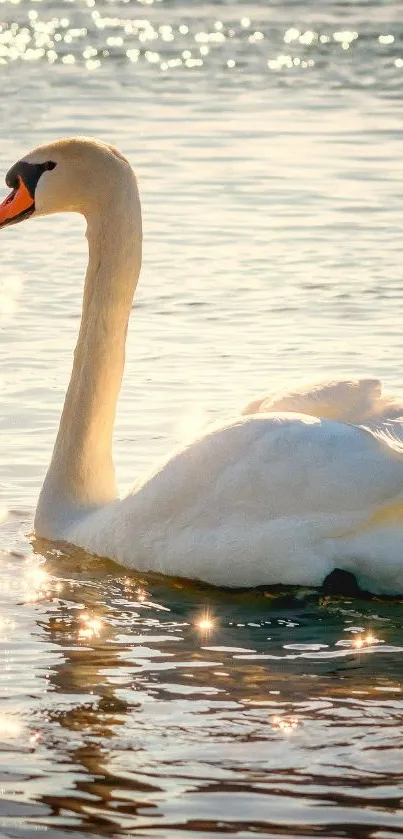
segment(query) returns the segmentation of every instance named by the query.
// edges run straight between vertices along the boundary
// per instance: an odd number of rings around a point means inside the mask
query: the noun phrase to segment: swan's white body
[[[132,494],[85,516],[73,512],[70,521],[65,520],[59,536],[96,554],[114,557],[128,567],[200,579],[220,586],[250,586],[281,583],[288,584],[319,585],[335,567],[354,572],[362,588],[390,594],[402,590],[403,510],[403,464],[400,456],[366,432],[356,427],[295,414],[273,414],[242,419],[215,429],[176,454],[135,488]]]
[[[398,422],[380,423],[376,433],[349,424],[305,415],[306,400],[293,396],[292,405],[303,413],[254,414],[212,429],[168,459],[155,472],[138,483],[126,498],[118,500],[111,455],[112,429],[123,370],[126,329],[140,266],[141,248],[141,213],[135,178],[127,162],[112,148],[89,140],[67,140],[38,149],[23,159],[33,164],[56,161],[56,169],[42,174],[35,192],[36,214],[67,209],[84,213],[88,222],[89,260],[84,293],[83,313],[72,373],[50,467],[41,492],[35,517],[35,533],[53,540],[65,540],[92,553],[113,558],[128,567],[199,579],[220,586],[251,586],[281,583],[319,585],[336,566],[354,573],[360,586],[379,593],[403,592],[403,465]],[[334,416],[344,418],[339,401]],[[343,392],[350,383],[341,383],[338,392]],[[329,392],[320,405],[329,404]],[[352,419],[346,404],[345,419]]]

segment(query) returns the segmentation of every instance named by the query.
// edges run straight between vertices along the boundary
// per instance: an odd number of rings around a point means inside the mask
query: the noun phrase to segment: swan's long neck
[[[89,216],[87,232],[89,247],[89,260],[85,283],[82,317],[72,370],[52,459],[39,499],[35,521],[36,532],[51,538],[62,538],[60,518],[68,511],[79,511],[106,503],[116,497],[117,492],[112,457],[112,439],[116,408],[124,368],[127,327],[141,262],[141,216],[136,184],[134,179],[116,203],[105,212]]]

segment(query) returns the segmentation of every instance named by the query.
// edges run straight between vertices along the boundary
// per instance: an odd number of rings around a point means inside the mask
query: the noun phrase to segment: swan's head
[[[79,137],[66,139],[38,147],[15,163],[6,174],[6,184],[12,191],[0,206],[0,227],[11,225],[30,217],[46,215],[61,212],[77,212],[87,216],[101,212],[108,212],[108,207],[123,200],[126,211],[139,204],[135,176],[128,161],[113,147],[93,139]]]

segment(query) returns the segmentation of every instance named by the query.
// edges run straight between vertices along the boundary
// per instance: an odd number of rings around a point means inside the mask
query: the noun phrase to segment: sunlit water
[[[341,374],[379,375],[400,393],[402,280],[402,156],[403,17],[401,3],[264,2],[45,2],[0,3],[0,172],[36,144],[67,134],[86,133],[116,143],[134,164],[140,181],[145,227],[144,266],[129,335],[126,375],[117,420],[115,457],[123,489],[175,443],[263,391],[299,381]],[[37,495],[51,452],[77,334],[86,251],[81,220],[65,217],[33,222],[1,232],[1,482],[3,515],[0,575],[0,837],[132,836],[343,837],[390,839],[402,834],[402,610],[399,602],[324,597],[319,592],[220,592],[167,579],[145,578],[76,552],[64,553],[28,539]]]

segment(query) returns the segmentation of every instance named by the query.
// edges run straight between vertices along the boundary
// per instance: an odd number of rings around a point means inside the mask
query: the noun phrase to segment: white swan
[[[114,416],[123,372],[126,329],[141,262],[141,212],[135,177],[127,161],[113,147],[80,137],[39,147],[13,166],[6,179],[13,191],[0,207],[0,226],[9,225],[28,217],[63,211],[81,212],[86,217],[89,254],[81,322],[72,373],[51,462],[40,494],[35,519],[35,533],[52,540],[65,540],[97,555],[110,557],[129,567],[194,578],[225,586],[250,586],[275,583],[317,585],[336,567],[352,572],[361,586],[382,594],[403,592],[403,457],[398,444],[393,445],[393,423],[387,423],[376,436],[360,427],[300,414],[254,414],[214,428],[172,456],[151,475],[138,482],[130,496],[118,500],[111,451]]]

